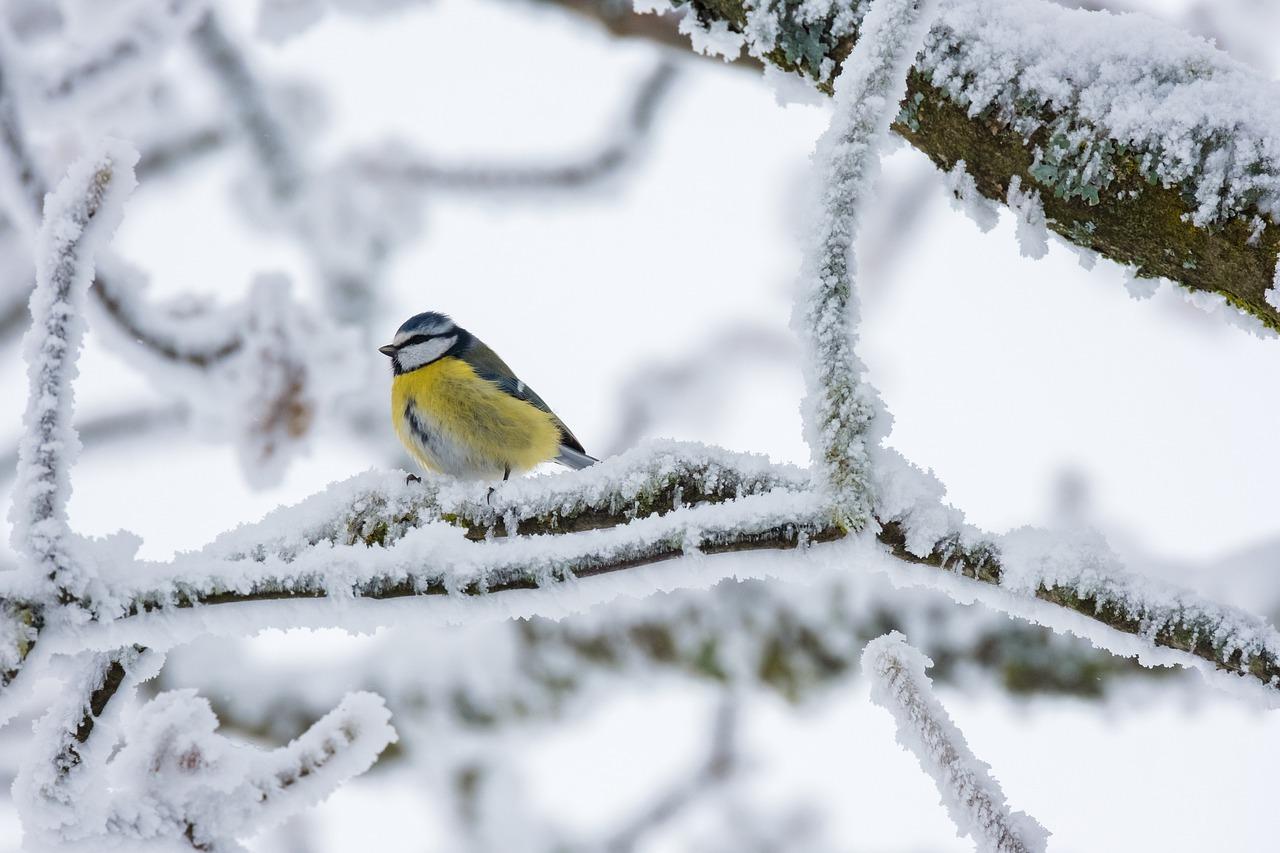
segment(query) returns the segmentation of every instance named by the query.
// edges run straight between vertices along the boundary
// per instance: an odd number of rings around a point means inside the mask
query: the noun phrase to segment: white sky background
[[[896,421],[890,443],[938,474],[970,521],[995,531],[1052,520],[1064,472],[1087,484],[1086,517],[1106,529],[1114,546],[1197,586],[1232,593],[1235,575],[1257,577],[1280,556],[1276,485],[1280,480],[1280,340],[1260,341],[1191,305],[1169,284],[1143,303],[1127,296],[1123,270],[1105,260],[1087,272],[1061,243],[1041,262],[1020,258],[1008,216],[988,235],[948,206],[941,179],[923,155],[902,146],[887,160],[881,195],[867,209],[862,254],[863,356]],[[825,107],[779,107],[756,75],[689,57],[643,161],[600,190],[558,198],[444,197],[426,204],[422,240],[396,262],[380,313],[387,338],[407,315],[444,309],[495,348],[569,423],[591,452],[621,432],[619,390],[637,369],[679,360],[734,323],[786,335],[798,255],[792,227],[811,145],[826,123]],[[632,88],[656,59],[652,46],[609,41],[590,25],[527,4],[440,0],[410,14],[373,23],[337,16],[279,50],[259,44],[255,57],[272,76],[290,74],[316,82],[329,99],[331,119],[321,158],[395,134],[445,160],[557,160],[590,150],[612,130]],[[1264,801],[1280,764],[1280,723],[1205,689],[1193,706],[1170,694],[1107,706],[943,693],[976,753],[990,763],[1012,801],[1055,832],[1051,850],[1271,850],[1273,814]],[[854,685],[799,713],[762,701],[749,722],[771,802],[818,800],[828,809],[843,850],[961,850],[928,779],[893,742],[889,719]],[[71,515],[78,531],[101,535],[124,527],[144,537],[143,557],[161,558],[383,460],[351,439],[323,434],[277,489],[249,492],[227,447],[176,439],[88,451],[75,472]],[[702,732],[700,696],[675,687],[621,696],[575,727],[527,751],[531,795],[569,822],[632,805],[688,754],[671,732]],[[114,247],[151,273],[156,293],[204,292],[230,302],[261,269],[288,269],[306,291],[306,269],[287,247],[249,232],[226,203],[232,160],[221,156],[176,181],[138,190]],[[744,362],[723,376],[727,393],[675,399],[646,435],[695,439],[801,463],[798,369],[777,361]],[[330,851],[385,830],[388,850],[422,850],[424,820],[405,816],[406,770],[354,782],[319,811]],[[91,331],[77,392],[81,414],[112,411],[155,396],[146,383],[96,342]],[[11,344],[0,365],[0,436],[16,436],[26,380]],[[325,637],[262,638],[260,654],[321,654],[351,641]],[[908,222],[891,216],[905,192],[924,199]],[[0,802],[0,850],[13,817]],[[1161,10],[1177,21],[1182,2]]]

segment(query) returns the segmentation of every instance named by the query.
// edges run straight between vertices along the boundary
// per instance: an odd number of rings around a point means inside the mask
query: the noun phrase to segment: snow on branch
[[[138,273],[118,263],[99,273],[94,283],[95,308],[100,309],[119,331],[119,337],[130,349],[144,349],[149,355],[164,361],[190,368],[207,369],[234,355],[242,345],[238,330],[209,316],[193,317],[188,309],[182,316],[147,303],[142,297]],[[39,225],[41,209],[48,185],[39,162],[31,149],[12,88],[13,64],[10,57],[0,54],[0,184],[6,213],[19,229],[33,232]]]
[[[267,625],[368,623],[349,608],[352,599],[434,598],[455,619],[491,610],[501,600],[526,612],[558,614],[582,605],[564,594],[581,587],[586,600],[638,587],[583,586],[588,576],[621,574],[652,563],[688,558],[663,584],[699,586],[742,569],[736,562],[702,563],[706,555],[766,549],[800,550],[796,564],[848,572],[854,565],[881,571],[896,583],[935,585],[967,604],[976,599],[1019,617],[1077,635],[1122,656],[1233,674],[1272,690],[1280,683],[1280,635],[1261,619],[1166,586],[1138,581],[1095,551],[1059,552],[1052,571],[1038,571],[1025,550],[1011,547],[1007,572],[999,541],[966,527],[957,511],[941,506],[928,475],[879,463],[879,530],[851,538],[831,522],[825,499],[809,491],[806,472],[753,457],[691,445],[661,443],[612,458],[585,471],[508,483],[485,504],[486,488],[434,478],[407,485],[399,473],[367,473],[220,537],[205,548],[157,566],[99,551],[105,588],[98,612],[119,618],[112,625],[46,628],[39,637],[51,650],[141,642],[160,649],[208,631],[239,633]],[[270,600],[312,602],[309,612],[237,606]]]
[[[136,185],[132,170],[138,155],[125,145],[113,142],[73,164],[57,190],[47,197],[36,257],[36,285],[31,298],[32,325],[23,342],[29,377],[28,407],[24,418],[25,434],[20,447],[16,490],[11,513],[15,548],[25,554],[34,569],[49,579],[62,601],[84,600],[90,589],[94,571],[74,551],[65,511],[70,491],[69,470],[80,444],[71,422],[73,404],[71,382],[77,373],[76,362],[84,335],[83,311],[94,270],[95,256],[122,219],[123,201]]]
[[[124,745],[108,767],[104,779],[111,785],[109,813],[103,825],[79,828],[81,834],[115,840],[185,839],[199,851],[231,848],[237,838],[247,838],[327,798],[338,787],[369,769],[387,746],[398,740],[381,697],[367,693],[348,694],[341,703],[288,745],[269,751],[234,742],[216,733],[218,722],[207,701],[188,690],[164,692],[143,706],[123,728]]]
[[[79,38],[68,48],[65,62],[41,62],[41,67],[33,71],[29,88],[41,107],[83,109],[84,103],[105,100],[147,78],[167,50],[184,36],[207,10],[210,0],[147,0],[128,11],[132,12],[121,20],[118,8],[106,13],[79,7],[77,13],[91,20],[76,21]]]
[[[961,0],[946,3],[913,70],[894,130],[947,172],[963,159],[982,197],[1004,205],[1012,178],[1040,188],[1047,227],[1064,240],[1135,268],[1141,277],[1168,278],[1188,288],[1217,294],[1273,329],[1280,328],[1280,312],[1264,300],[1280,246],[1280,84],[1263,78],[1210,44],[1145,15],[1065,9],[1047,0]],[[750,56],[774,70],[796,75],[825,91],[863,32],[860,25],[869,5],[865,0],[835,0],[829,3],[680,0],[703,31],[715,27],[743,41]],[[612,32],[687,46],[674,17],[620,16],[613,3],[555,0],[563,8],[595,18]],[[667,7],[665,3],[642,3],[637,13]]]
[[[163,692],[129,715],[122,713],[121,700],[132,697],[138,681],[154,676],[163,662],[157,654],[133,647],[106,653],[85,653],[74,658],[63,695],[39,722],[33,746],[22,766],[14,789],[25,829],[47,844],[77,843],[99,847],[160,840],[176,841],[201,850],[239,849],[236,842],[323,799],[347,780],[369,769],[385,747],[397,739],[382,699],[369,693],[352,693],[302,735],[280,749],[265,751],[230,741],[216,733],[218,722],[207,702],[190,691]]]
[[[110,702],[122,688],[127,690],[139,675],[155,669],[155,656],[133,646],[107,652],[83,653],[67,662],[68,671],[60,696],[37,723],[29,754],[25,757],[14,785],[14,797],[28,832],[55,842],[86,820],[105,820],[105,804],[95,789],[115,741],[107,729],[118,715],[104,718]]]
[[[903,634],[892,632],[868,643],[862,659],[862,670],[871,682],[871,700],[888,710],[896,721],[898,743],[914,754],[925,771],[932,777],[958,833],[973,838],[980,853],[1044,853],[1048,832],[1023,812],[1010,812],[999,784],[989,773],[989,766],[975,757],[960,732],[932,691],[932,683],[925,671],[933,662],[907,643]]]
[[[877,0],[862,23],[862,35],[835,85],[833,120],[817,147],[819,205],[815,229],[801,269],[801,290],[793,324],[807,348],[805,363],[808,391],[803,406],[806,436],[819,486],[828,492],[840,523],[858,530],[871,518],[870,449],[881,437],[873,433],[873,422],[880,416],[880,429],[885,432],[878,395],[861,379],[866,370],[854,352],[858,315],[853,248],[859,225],[859,208],[869,193],[879,166],[880,149],[906,87],[906,71],[923,41],[934,3],[929,0]]]

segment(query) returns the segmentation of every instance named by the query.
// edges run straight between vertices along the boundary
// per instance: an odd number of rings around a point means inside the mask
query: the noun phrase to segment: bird
[[[445,314],[429,311],[412,316],[399,327],[392,342],[378,349],[392,360],[391,416],[398,436],[410,454],[423,468],[464,480],[507,480],[513,472],[524,472],[550,460],[577,471],[599,461],[586,453],[578,439],[537,393],[525,384],[492,349]]]

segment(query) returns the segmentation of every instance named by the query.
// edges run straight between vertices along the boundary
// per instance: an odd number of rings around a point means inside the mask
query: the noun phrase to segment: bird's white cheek
[[[457,339],[456,335],[444,338],[434,339],[411,345],[403,348],[397,352],[396,358],[402,371],[410,371],[439,359],[446,352],[452,347]]]

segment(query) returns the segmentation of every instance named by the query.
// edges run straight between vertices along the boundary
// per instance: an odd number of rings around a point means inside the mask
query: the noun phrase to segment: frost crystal
[[[932,691],[932,683],[925,671],[934,663],[906,642],[904,635],[895,631],[869,642],[862,656],[862,671],[871,681],[871,699],[891,713],[896,722],[898,743],[914,754],[925,771],[933,778],[948,812],[959,833],[973,838],[980,853],[1044,853],[1048,832],[1026,813],[1010,811],[999,783],[989,773],[990,768],[973,754],[962,734]]]
[[[814,226],[801,271],[801,287],[793,323],[807,348],[806,371],[808,390],[804,405],[806,436],[814,462],[815,476],[827,490],[842,524],[859,529],[871,516],[870,449],[880,441],[872,426],[882,407],[874,390],[861,380],[865,368],[854,352],[858,307],[854,284],[855,268],[852,250],[858,229],[860,204],[870,192],[879,163],[880,149],[906,89],[906,72],[924,37],[933,3],[916,4],[908,0],[877,0],[863,22],[862,34],[835,85],[832,125],[818,142],[815,156],[821,193]],[[881,416],[879,430],[887,429]]]
[[[725,21],[717,20],[706,26],[699,19],[695,8],[691,3],[679,24],[678,31],[690,37],[691,47],[695,52],[709,56],[721,56],[727,62],[737,59],[744,44],[744,36],[731,30]]]
[[[1039,193],[1034,190],[1022,191],[1021,177],[1016,175],[1011,178],[1007,192],[1007,204],[1015,212],[1018,243],[1022,256],[1037,259],[1043,258],[1047,253],[1048,248],[1045,216]]]
[[[1266,290],[1265,297],[1267,304],[1280,313],[1280,259],[1277,259],[1277,263],[1275,271],[1273,275],[1273,282],[1272,287]]]
[[[944,178],[946,186],[951,194],[951,208],[962,212],[975,222],[981,231],[988,232],[994,228],[998,221],[999,214],[996,205],[980,194],[972,176],[966,171],[966,162],[962,159],[957,161],[952,169],[946,173]]]

